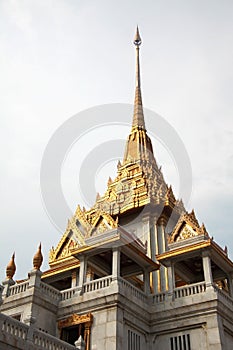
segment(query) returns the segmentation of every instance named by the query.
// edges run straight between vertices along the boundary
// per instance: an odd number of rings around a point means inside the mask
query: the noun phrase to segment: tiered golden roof
[[[171,187],[166,184],[162,173],[156,162],[153,151],[152,143],[146,131],[145,124],[142,101],[140,72],[139,47],[142,41],[137,27],[136,35],[134,41],[136,48],[136,84],[132,128],[127,140],[124,155],[123,162],[118,161],[117,172],[117,177],[113,180],[109,178],[106,191],[103,195],[97,194],[96,201],[90,210],[81,209],[79,205],[73,217],[69,222],[66,231],[56,249],[52,249],[50,255],[50,263],[52,264],[58,259],[71,257],[71,247],[85,245],[85,239],[93,235],[99,234],[122,225],[122,218],[126,215],[137,212],[144,208],[148,208],[149,213],[153,210],[154,215],[158,211],[158,218],[165,210],[169,217],[172,210],[179,217],[184,210],[182,201],[176,200]]]

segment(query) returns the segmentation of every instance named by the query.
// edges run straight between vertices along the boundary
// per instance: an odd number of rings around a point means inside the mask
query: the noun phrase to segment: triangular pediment
[[[49,263],[53,263],[59,260],[67,258],[71,256],[72,256],[72,249],[80,247],[85,245],[85,243],[84,236],[82,232],[84,229],[78,227],[75,221],[75,218],[70,219],[72,220],[68,220],[68,222],[66,230],[58,244],[56,248],[53,248],[50,250]]]
[[[118,220],[114,220],[110,214],[104,212],[100,212],[98,211],[93,218],[93,222],[92,227],[89,232],[88,235],[89,237],[92,236],[100,234],[118,227]]]
[[[177,223],[169,239],[169,243],[173,243],[192,238],[202,235],[208,236],[208,234],[206,230],[204,225],[200,226],[197,219],[196,218],[194,211],[190,212],[192,213],[187,213],[183,214]]]

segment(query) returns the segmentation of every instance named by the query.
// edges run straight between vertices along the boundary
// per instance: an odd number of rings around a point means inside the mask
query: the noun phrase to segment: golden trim
[[[158,260],[159,261],[175,256],[191,252],[196,250],[205,248],[211,246],[211,239],[210,239],[203,242],[199,242],[195,244],[189,245],[172,250],[169,251],[158,255],[156,255],[156,257]]]
[[[233,262],[228,258],[226,254],[220,246],[215,242],[211,239],[207,239],[209,240],[204,241],[191,245],[187,245],[183,247],[178,248],[158,255],[156,255],[157,260],[162,262],[163,260],[174,257],[191,252],[200,249],[202,249],[210,247],[210,249],[212,249],[219,255],[232,267],[233,267]]]
[[[41,278],[43,279],[49,277],[74,269],[78,268],[80,265],[80,264],[77,260],[77,262],[69,264],[70,265],[63,266],[59,266],[55,268],[53,268],[44,272],[43,273]]]
[[[91,325],[93,322],[93,315],[90,313],[83,315],[73,314],[64,320],[62,320],[58,321],[58,329],[65,328],[80,324],[81,323],[85,323],[89,322]]]

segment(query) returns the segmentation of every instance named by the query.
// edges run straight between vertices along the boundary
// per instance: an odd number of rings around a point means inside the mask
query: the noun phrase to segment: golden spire
[[[33,262],[33,266],[34,270],[40,270],[40,268],[42,264],[43,260],[43,256],[41,250],[41,243],[40,243],[37,251],[35,255],[34,254]]]
[[[8,279],[12,279],[15,273],[16,269],[15,260],[14,262],[15,257],[15,253],[13,253],[12,257],[6,268],[6,276]]]
[[[138,25],[136,31],[136,32],[134,40],[134,44],[136,47],[136,87],[135,92],[134,109],[133,122],[132,127],[134,128],[138,128],[145,129],[145,124],[143,112],[142,102],[141,91],[140,70],[139,49],[142,42],[139,32]]]
[[[154,157],[153,152],[151,141],[149,137],[146,132],[143,110],[141,94],[140,66],[139,57],[139,48],[142,42],[140,36],[138,26],[134,40],[134,44],[136,47],[136,87],[135,92],[134,111],[133,116],[132,129],[127,141],[125,151],[123,164],[130,162],[138,162],[145,161],[150,163],[152,167],[157,167]]]

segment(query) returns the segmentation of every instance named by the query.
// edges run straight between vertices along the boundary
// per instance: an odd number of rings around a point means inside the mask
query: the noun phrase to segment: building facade
[[[128,350],[231,350],[233,346],[233,263],[229,258],[226,249],[222,249],[209,235],[204,225],[200,225],[194,211],[187,213],[181,200],[176,199],[172,190],[166,183],[154,156],[152,144],[146,130],[141,93],[139,54],[141,40],[138,29],[134,41],[136,49],[136,86],[132,127],[127,140],[123,161],[118,163],[116,179],[109,178],[106,191],[101,197],[98,193],[94,206],[87,210],[78,206],[57,246],[51,250],[49,260],[50,269],[42,273],[40,269],[43,259],[40,245],[33,261],[33,267],[26,280],[14,281],[15,264],[13,255],[6,271],[6,278],[1,285],[0,330],[0,349],[35,349]]]

